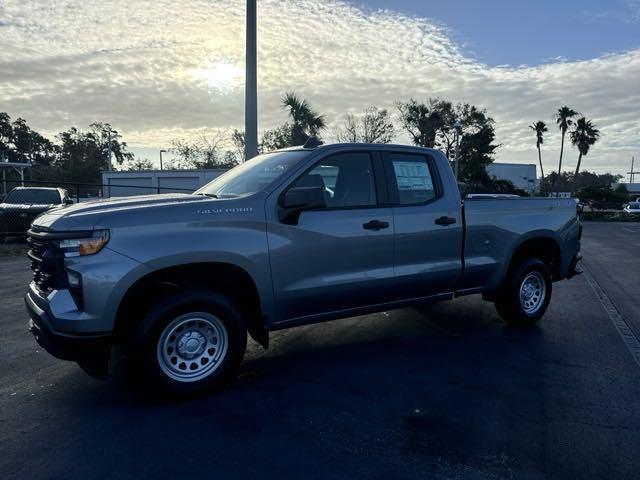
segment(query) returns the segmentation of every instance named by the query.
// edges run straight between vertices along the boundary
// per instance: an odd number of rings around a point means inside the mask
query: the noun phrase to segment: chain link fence
[[[128,195],[144,195],[166,193],[191,193],[194,189],[184,189],[172,187],[127,185],[72,182],[24,180],[0,180],[0,243],[20,243],[25,241],[26,233],[34,219],[42,213],[61,206],[98,200],[117,195],[117,191],[126,191]]]

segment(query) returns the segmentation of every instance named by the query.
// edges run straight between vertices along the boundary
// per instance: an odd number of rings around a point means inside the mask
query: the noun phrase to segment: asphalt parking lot
[[[640,224],[587,223],[583,240],[586,274],[554,285],[554,295],[549,311],[537,327],[523,330],[505,327],[491,305],[474,296],[418,309],[404,309],[274,333],[268,352],[251,342],[239,379],[218,394],[179,404],[156,401],[134,387],[121,368],[107,382],[90,379],[74,364],[56,360],[40,349],[26,331],[22,294],[31,275],[23,257],[0,257],[0,479],[165,478],[466,478],[527,479],[556,478],[637,478],[640,455],[640,366],[633,350],[640,332]]]

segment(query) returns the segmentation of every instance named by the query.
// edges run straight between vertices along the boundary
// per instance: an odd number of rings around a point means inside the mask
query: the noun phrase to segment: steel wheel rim
[[[546,293],[546,284],[541,273],[537,271],[532,271],[526,275],[521,284],[519,294],[521,308],[528,314],[534,314],[541,308],[544,302]]]
[[[180,382],[194,382],[207,377],[217,370],[226,355],[228,344],[228,336],[224,324],[215,316],[206,312],[190,312],[176,318],[164,328],[157,344],[157,360],[162,371],[171,378]]]

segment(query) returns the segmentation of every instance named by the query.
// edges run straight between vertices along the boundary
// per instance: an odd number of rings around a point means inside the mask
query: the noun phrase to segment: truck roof
[[[325,149],[344,148],[346,147],[351,148],[370,149],[374,150],[385,149],[409,149],[419,151],[431,152],[440,150],[431,148],[413,145],[387,143],[389,144],[379,143],[352,143],[348,142],[340,143],[316,144],[309,144],[308,141],[305,145],[289,147],[276,150],[277,151],[312,151]]]

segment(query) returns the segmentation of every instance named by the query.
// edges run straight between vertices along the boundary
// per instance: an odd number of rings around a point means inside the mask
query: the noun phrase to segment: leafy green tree
[[[547,185],[555,185],[558,191],[567,192],[571,191],[574,184],[576,191],[586,187],[608,187],[615,183],[619,182],[622,177],[621,175],[615,175],[610,173],[598,174],[594,172],[584,171],[579,172],[578,176],[574,178],[574,172],[562,172],[562,175],[558,176],[557,172],[553,171],[545,179]]]
[[[577,192],[577,197],[583,202],[587,202],[593,207],[597,208],[599,206],[602,208],[620,207],[629,201],[629,194],[625,186],[621,185],[613,191],[610,185],[602,186],[590,185],[579,189]]]
[[[494,120],[487,115],[486,111],[469,104],[459,104],[454,107],[455,114],[462,127],[462,134],[460,140],[459,160],[460,164],[459,173],[461,181],[474,182],[486,181],[486,167],[494,161],[494,155],[500,145],[495,143],[495,133]],[[446,128],[450,128],[449,124]]]
[[[13,143],[13,130],[10,117],[6,112],[0,112],[0,161],[7,161],[10,159]]]
[[[627,188],[624,184],[620,184],[614,189],[614,193],[622,202],[626,203],[630,201],[630,194]]]
[[[548,131],[545,122],[541,121],[537,121],[529,127],[535,132],[536,138],[536,145],[538,152],[539,162],[541,173],[540,189],[543,194],[545,190],[545,183],[544,185],[545,178],[541,156],[541,146],[544,140],[544,133]]]
[[[446,100],[438,98],[431,98],[425,103],[419,103],[413,99],[407,102],[397,104],[400,115],[400,120],[402,127],[410,136],[415,145],[433,148],[441,148],[450,160],[454,155],[455,143],[455,136],[454,125],[457,120],[461,126],[462,132],[459,148],[459,180],[467,183],[489,185],[492,181],[486,173],[486,166],[493,162],[495,152],[500,145],[495,143],[495,135],[494,120],[488,116],[487,111],[470,104],[453,104]]]
[[[136,171],[153,170],[154,168],[153,162],[150,159],[146,158],[135,157],[134,159],[124,162],[123,167],[127,170],[132,171]]]
[[[268,152],[293,146],[303,145],[309,138],[314,137],[320,139],[320,132],[326,128],[324,115],[318,114],[306,100],[302,99],[292,92],[287,92],[282,99],[282,107],[288,109],[290,119],[281,126],[271,129],[265,130],[259,142],[258,148],[260,153]],[[231,136],[231,141],[235,148],[237,157],[244,161],[245,132],[241,130],[234,130]]]
[[[5,112],[0,112],[0,159],[20,163],[29,163],[35,166],[46,166],[51,165],[55,157],[55,146],[51,141],[29,127],[24,119],[19,118],[12,122],[9,115]]]
[[[288,122],[279,127],[265,131],[260,142],[259,147],[260,152],[263,153],[285,148],[296,145],[293,139],[292,132],[292,125]],[[296,144],[300,146],[300,143]]]
[[[231,135],[231,141],[234,147],[236,156],[237,156],[240,162],[244,162],[246,160],[245,155],[245,135],[244,131],[235,129],[234,130]]]
[[[335,129],[334,134],[339,142],[362,143],[391,143],[395,134],[395,129],[389,113],[386,109],[379,109],[373,105],[364,110],[361,116],[357,117],[350,113],[348,113],[342,126]]]
[[[499,179],[487,176],[482,182],[467,183],[461,182],[459,185],[463,197],[469,194],[513,194],[525,197],[529,196],[529,193],[516,187],[511,181],[504,179]]]
[[[238,159],[234,153],[224,148],[226,143],[226,132],[222,132],[210,137],[204,135],[194,140],[188,140],[180,139],[172,141],[170,151],[176,156],[170,163],[170,168],[183,169],[198,169],[229,168],[238,164]]]
[[[282,99],[282,107],[288,110],[291,122],[284,125],[290,125],[291,141],[292,145],[303,145],[310,137],[315,137],[319,138],[321,131],[325,129],[326,125],[324,115],[317,113],[306,100],[301,98],[294,92],[287,92]]]
[[[436,137],[438,133],[447,127],[447,120],[443,113],[451,104],[436,98],[429,99],[426,103],[419,103],[413,98],[406,102],[398,102],[396,105],[400,115],[400,120],[402,127],[410,136],[413,143],[418,146],[433,148],[436,143]]]
[[[52,142],[29,127],[24,119],[19,118],[12,122],[14,150],[13,160],[22,163],[30,163],[35,166],[41,165],[46,166],[51,165],[54,159],[54,146]]]
[[[579,153],[574,178],[577,178],[580,169],[582,157],[587,155],[591,147],[599,140],[600,133],[595,124],[593,124],[591,120],[588,120],[584,117],[580,117],[577,121],[574,128],[570,133],[571,144],[578,149]],[[575,183],[572,190],[573,192],[575,189]]]
[[[79,182],[94,183],[100,181],[100,172],[109,168],[108,156],[111,149],[112,161],[118,164],[133,160],[134,155],[127,151],[127,144],[122,139],[121,135],[107,123],[96,122],[91,124],[88,131],[81,131],[74,127],[57,135],[59,143],[57,147],[57,155],[53,165],[57,172],[56,177],[60,180]]]
[[[562,164],[565,135],[569,128],[573,123],[573,118],[577,116],[578,112],[566,106],[562,106],[564,107],[559,108],[555,116],[556,122],[561,132],[561,148],[559,160],[558,174],[560,175],[562,171]]]

